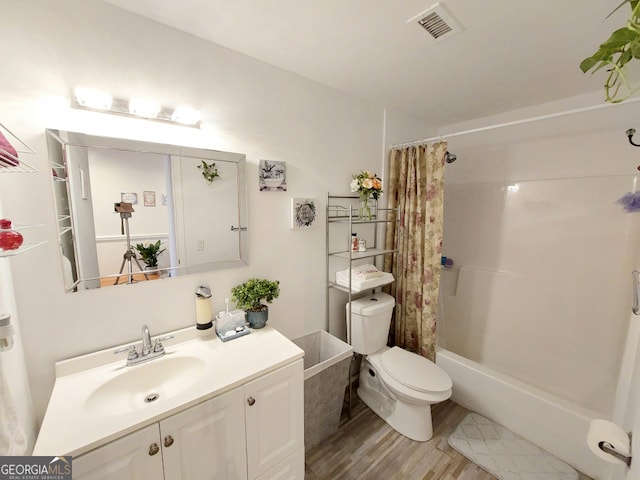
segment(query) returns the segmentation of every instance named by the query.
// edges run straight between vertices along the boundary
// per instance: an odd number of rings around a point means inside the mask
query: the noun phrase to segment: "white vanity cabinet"
[[[161,460],[164,464],[164,478],[168,480],[224,479],[247,479],[247,458],[246,451],[243,394],[242,388],[236,389],[172,416],[160,422],[160,438],[162,450]]]
[[[151,425],[73,459],[72,464],[73,480],[110,480],[133,479],[163,479],[163,465],[160,456],[159,429],[157,424]]]
[[[280,369],[246,384],[244,388],[248,478],[264,480],[281,479],[304,479],[304,381],[302,359],[290,366]]]
[[[163,479],[167,480],[246,479],[254,480],[281,479],[304,480],[303,416],[303,373],[302,360],[297,361],[249,382],[240,387],[203,402],[73,459],[73,478],[80,480]]]

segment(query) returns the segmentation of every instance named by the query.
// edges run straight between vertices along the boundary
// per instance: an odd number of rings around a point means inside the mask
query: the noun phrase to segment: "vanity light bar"
[[[80,87],[75,89],[74,95],[76,102],[81,106],[87,108],[103,110],[108,110],[112,108],[113,102],[112,96],[107,92],[95,89]]]
[[[139,98],[133,98],[129,101],[128,110],[130,114],[147,118],[154,118],[158,116],[161,111],[162,107],[158,102],[150,100]]]
[[[75,89],[71,106],[75,108],[147,119],[183,125],[196,128],[200,128],[201,115],[199,111],[187,106],[180,106],[174,109],[163,107],[157,102],[142,98],[134,98],[127,100],[114,98],[107,92],[94,89],[80,87]]]

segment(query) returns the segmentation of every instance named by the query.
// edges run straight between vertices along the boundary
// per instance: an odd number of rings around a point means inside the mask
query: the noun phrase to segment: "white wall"
[[[382,110],[297,76],[95,1],[66,0],[53,3],[46,0],[25,2],[3,2],[3,40],[6,45],[0,89],[1,119],[38,152],[31,160],[42,173],[35,177],[19,176],[0,192],[2,200],[11,205],[11,213],[45,224],[41,234],[50,242],[24,259],[38,269],[14,269],[13,276],[17,302],[23,324],[23,338],[37,415],[42,417],[54,380],[53,367],[56,360],[138,339],[142,322],[148,324],[153,335],[194,324],[194,292],[200,282],[212,286],[214,310],[221,310],[232,287],[254,275],[281,281],[281,295],[271,306],[270,323],[291,338],[325,326],[325,257],[324,206],[327,191],[347,193],[352,173],[364,169],[381,169]],[[247,155],[249,222],[249,267],[72,294],[63,294],[44,131],[48,128],[171,143],[243,153]],[[203,111],[203,130],[67,109],[56,99],[67,96],[76,85],[98,86],[124,98],[144,93],[170,106],[186,103]],[[316,197],[321,207],[318,228],[297,231],[289,230],[290,196]],[[258,187],[258,161],[263,158],[287,161],[287,192],[259,192]]]

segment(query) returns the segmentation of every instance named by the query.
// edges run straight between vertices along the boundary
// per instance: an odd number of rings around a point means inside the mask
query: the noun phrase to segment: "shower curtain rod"
[[[507,122],[501,123],[445,134],[443,134],[420,140],[404,143],[392,145],[389,149],[397,149],[412,146],[422,145],[433,141],[442,140],[459,136],[493,130],[506,127],[518,125],[570,115],[621,105],[622,103],[605,103],[553,113]],[[624,104],[632,103],[640,101],[640,97],[635,97],[625,101]]]

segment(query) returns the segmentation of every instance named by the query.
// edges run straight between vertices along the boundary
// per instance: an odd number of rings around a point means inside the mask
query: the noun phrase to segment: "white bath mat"
[[[476,413],[469,413],[450,436],[448,441],[449,445],[473,462],[496,477],[501,480],[578,480],[578,473],[569,465],[496,423]]]

